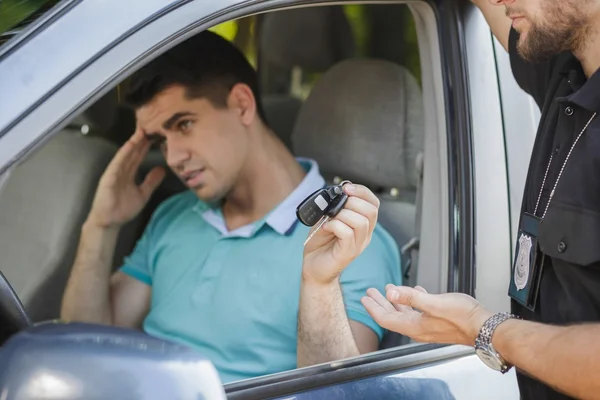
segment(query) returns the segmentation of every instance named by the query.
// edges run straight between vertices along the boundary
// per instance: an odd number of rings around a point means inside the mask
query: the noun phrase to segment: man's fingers
[[[395,309],[399,311],[404,312],[413,311],[412,307],[405,305],[396,303],[392,303]],[[391,284],[389,284],[385,286],[386,293],[400,286],[398,286]],[[416,286],[415,289],[417,288]]]
[[[323,231],[334,234],[345,246],[346,243],[354,245],[354,232],[352,228],[351,228],[343,222],[337,219],[333,219],[326,223],[323,227]]]
[[[434,315],[438,315],[438,311],[440,307],[440,300],[433,295],[423,292],[423,291],[408,287],[396,287],[387,291],[387,299],[394,304],[406,305],[407,306],[418,309],[426,313]]]
[[[370,224],[372,230],[376,224],[378,217],[378,208],[373,204],[361,198],[357,197],[350,197],[345,205],[345,209],[353,211],[367,218]]]
[[[342,209],[335,219],[342,222],[353,230],[353,235],[355,239],[357,248],[363,249],[369,241],[370,228],[370,224],[369,220],[365,216],[353,211],[346,209]]]
[[[367,290],[367,295],[386,310],[386,311],[391,312],[395,312],[396,310],[392,304],[376,289],[372,288],[371,288]]]
[[[144,138],[133,145],[135,146],[127,160],[125,160],[123,167],[130,173],[136,174],[139,167],[146,156],[151,146],[151,142]]]
[[[126,143],[119,148],[112,160],[108,168],[112,169],[116,173],[126,170],[130,173],[134,168],[128,167],[133,164],[134,166],[136,161],[139,163],[145,154],[144,149],[149,146],[149,142],[145,137],[141,129],[137,129],[133,135],[128,139]],[[142,157],[139,157],[141,153]]]
[[[342,189],[350,196],[354,196],[363,199],[379,208],[380,202],[376,195],[370,190],[366,187],[362,185],[352,184],[345,184]]]
[[[140,186],[140,190],[142,194],[145,199],[149,199],[151,194],[153,193],[163,180],[166,174],[166,172],[163,168],[159,167],[155,167],[147,174],[144,180]]]
[[[385,315],[391,313],[388,311],[371,297],[369,296],[365,296],[361,298],[361,302],[367,311],[373,318],[378,324],[385,328],[380,322],[385,318]]]
[[[370,296],[366,296],[361,299],[361,302],[367,311],[375,321],[382,327],[389,330],[412,337],[420,328],[420,321],[418,315],[414,310],[407,313],[395,311],[388,311]]]

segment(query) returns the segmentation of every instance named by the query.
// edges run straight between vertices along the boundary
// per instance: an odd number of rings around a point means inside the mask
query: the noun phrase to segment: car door
[[[461,291],[475,296],[488,307],[497,310],[507,310],[507,273],[510,263],[511,231],[502,110],[493,40],[482,17],[471,6],[450,1],[426,2],[409,3],[416,29],[425,115],[424,128],[424,166],[419,218],[420,244],[416,281],[432,292]],[[122,2],[114,1],[63,1],[12,41],[0,49],[0,174],[8,172],[67,125],[71,118],[99,99],[129,74],[164,51],[200,31],[234,19],[293,6],[317,6],[309,2],[272,0],[266,1],[223,0],[219,2],[150,0]],[[500,399],[519,398],[513,371],[503,376],[486,368],[468,347],[413,343],[349,359],[228,384],[224,387],[229,398],[316,398],[413,398]]]

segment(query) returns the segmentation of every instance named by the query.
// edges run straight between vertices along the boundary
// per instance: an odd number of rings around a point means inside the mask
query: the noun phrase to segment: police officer
[[[515,365],[522,399],[559,399],[600,397],[600,275],[600,116],[600,45],[600,0],[472,0],[481,10],[496,37],[509,53],[513,73],[519,85],[535,99],[542,112],[528,172],[509,291],[513,313],[492,314],[467,295],[454,293],[437,295],[427,294],[424,289],[389,286],[385,297],[376,290],[370,290],[362,302],[369,312],[383,327],[422,341],[475,345],[476,352],[489,367],[505,372]]]

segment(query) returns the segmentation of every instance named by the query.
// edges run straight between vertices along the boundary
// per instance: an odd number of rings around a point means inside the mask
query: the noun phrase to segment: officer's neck
[[[590,24],[585,35],[585,40],[583,40],[578,49],[573,50],[573,54],[577,57],[581,64],[584,72],[587,78],[594,74],[600,67],[600,13],[596,13],[596,17]]]

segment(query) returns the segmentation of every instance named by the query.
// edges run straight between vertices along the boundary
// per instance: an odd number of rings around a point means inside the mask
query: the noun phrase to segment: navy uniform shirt
[[[587,321],[600,321],[600,116],[596,116],[581,137],[570,156],[540,227],[539,236],[540,249],[546,255],[536,310],[532,312],[512,300],[512,312],[526,319],[551,324],[569,324]],[[547,204],[550,193],[573,143],[594,112],[600,113],[600,70],[587,79],[580,64],[571,52],[566,52],[540,63],[528,63],[519,56],[516,50],[518,33],[511,28],[509,43],[509,52],[513,73],[520,87],[533,97],[542,111],[526,181],[522,210],[533,214],[551,154],[553,156],[536,215],[541,217]],[[517,371],[522,399],[568,399],[570,398]]]

